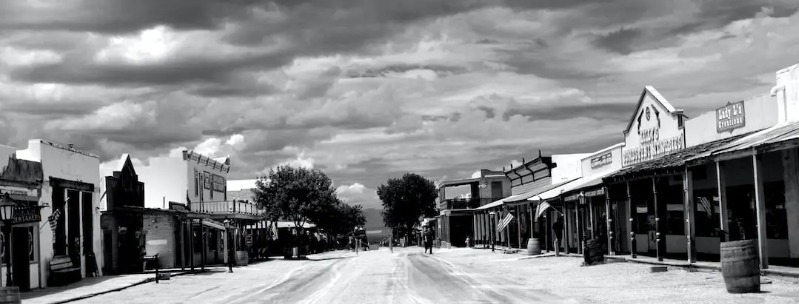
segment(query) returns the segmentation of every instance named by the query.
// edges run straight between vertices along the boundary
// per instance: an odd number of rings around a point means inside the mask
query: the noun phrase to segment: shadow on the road
[[[348,257],[339,257],[321,258],[310,258],[306,260],[308,261],[314,262],[318,261],[337,260],[354,258],[354,256],[350,256]]]

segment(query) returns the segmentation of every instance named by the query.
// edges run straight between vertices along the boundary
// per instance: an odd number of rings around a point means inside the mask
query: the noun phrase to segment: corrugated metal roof
[[[678,168],[684,165],[687,161],[707,156],[728,144],[741,138],[749,134],[744,134],[686,148],[663,156],[659,158],[636,164],[618,171],[605,177],[604,180],[614,179],[618,179],[626,175],[642,173],[651,173],[660,170]]]
[[[509,203],[525,201],[531,197],[538,195],[544,192],[560,186],[575,180],[571,180],[566,182],[565,182],[541,187],[524,193],[508,197],[498,200],[475,209],[480,210],[496,207],[500,206],[505,203]]]
[[[603,174],[598,174],[581,178],[572,183],[563,186],[556,190],[561,191],[557,194],[565,193],[590,187],[594,187],[603,183],[603,179],[608,176],[618,171],[614,171]],[[543,193],[540,197],[544,198]]]
[[[716,155],[760,147],[761,146],[799,138],[799,123],[783,123],[763,130],[752,133],[727,144],[712,152],[711,155]]]

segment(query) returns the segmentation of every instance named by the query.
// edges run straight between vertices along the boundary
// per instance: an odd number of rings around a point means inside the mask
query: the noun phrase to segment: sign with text
[[[659,140],[653,143],[625,150],[623,154],[624,167],[630,165],[653,159],[684,149],[684,138],[682,134],[666,139]]]
[[[726,106],[716,109],[716,120],[717,132],[720,133],[733,130],[745,126],[745,115],[744,102],[742,101],[732,103],[728,103]]]
[[[622,166],[626,167],[655,159],[667,155],[685,148],[685,139],[683,127],[683,121],[684,117],[681,112],[673,108],[654,88],[646,87],[635,113],[632,117],[625,132],[625,145],[622,151]]]
[[[601,155],[591,158],[591,168],[596,168],[604,166],[612,163],[612,152],[608,152]]]
[[[213,174],[212,177],[213,190],[222,192],[225,191],[226,182],[224,177],[219,175]]]
[[[211,177],[211,173],[207,171],[204,171],[203,174],[203,187],[206,189],[211,189],[212,181]]]

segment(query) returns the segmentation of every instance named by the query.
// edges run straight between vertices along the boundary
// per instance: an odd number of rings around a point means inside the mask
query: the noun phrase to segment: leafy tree
[[[339,209],[341,222],[339,227],[341,227],[344,233],[348,233],[352,231],[355,227],[359,226],[363,226],[367,223],[361,205],[355,205],[341,204]]]
[[[413,227],[418,224],[421,216],[431,217],[436,215],[436,211],[435,202],[438,195],[435,185],[433,182],[417,174],[411,173],[406,173],[400,178],[393,178],[388,180],[386,184],[378,186],[377,193],[384,208],[382,212],[384,225],[391,228],[399,228],[405,233],[412,231]]]
[[[320,215],[329,210],[339,202],[335,194],[335,190],[329,177],[319,169],[296,168],[289,166],[280,166],[275,169],[270,169],[266,177],[260,177],[256,183],[256,189],[253,190],[255,202],[266,212],[267,219],[274,221],[281,219],[293,222],[298,228],[310,221],[321,220]]]

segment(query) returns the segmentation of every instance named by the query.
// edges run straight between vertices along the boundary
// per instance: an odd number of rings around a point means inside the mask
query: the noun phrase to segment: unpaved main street
[[[181,276],[156,284],[150,283],[84,300],[79,303],[279,303],[283,304],[298,303],[615,303],[799,303],[799,286],[795,280],[765,278],[762,293],[733,295],[726,292],[721,274],[713,271],[694,272],[670,267],[668,272],[651,273],[648,265],[632,263],[615,263],[586,267],[580,267],[581,259],[573,257],[531,257],[520,254],[504,254],[483,249],[440,249],[433,256],[422,254],[421,247],[396,248],[392,254],[385,248],[375,251],[355,253],[342,251],[313,255],[306,261],[287,261],[278,259],[235,269],[233,274],[220,269],[206,274]]]
[[[210,274],[177,277],[157,284],[148,284],[84,300],[79,303],[320,303],[551,303],[578,303],[560,298],[542,290],[534,290],[508,280],[499,275],[494,275],[459,266],[439,257],[438,253],[431,255],[422,254],[419,248],[395,249],[393,254],[386,247],[379,250],[356,253],[350,252],[335,252],[312,256],[310,261],[292,261],[276,260],[234,269],[234,273],[219,272]]]

